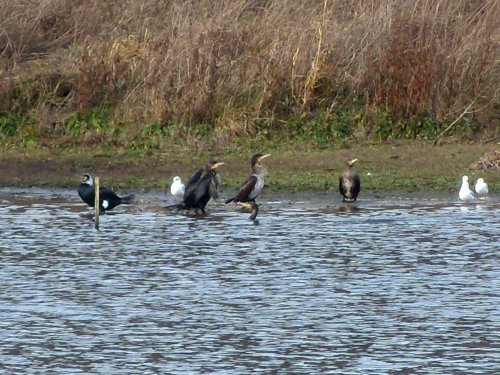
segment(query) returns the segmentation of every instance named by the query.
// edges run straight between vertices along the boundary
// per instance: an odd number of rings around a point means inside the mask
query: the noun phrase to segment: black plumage
[[[227,204],[232,202],[237,203],[250,203],[252,210],[252,214],[250,218],[254,220],[258,213],[258,206],[255,202],[255,200],[261,192],[264,186],[267,172],[266,168],[260,164],[260,161],[271,155],[258,153],[252,156],[251,163],[251,173],[241,186],[237,194],[224,202]]]
[[[217,173],[216,169],[220,166],[224,164],[223,162],[211,161],[206,166],[204,170],[202,169],[197,170],[189,180],[186,185],[183,201],[179,208],[186,209],[192,209],[201,210],[204,214],[205,208],[211,198],[216,199],[218,198],[218,188],[220,183],[220,179]]]
[[[360,180],[359,176],[353,168],[353,166],[358,160],[357,158],[347,161],[348,168],[339,176],[339,190],[343,197],[343,202],[352,202],[356,201],[361,187]]]
[[[135,199],[135,195],[133,194],[122,197],[120,197],[111,190],[105,187],[99,187],[99,208],[101,213],[112,209],[121,204],[129,204],[133,203]],[[95,190],[92,177],[90,173],[85,173],[81,175],[81,183],[78,189],[78,193],[82,200],[90,206],[94,208],[95,202]]]

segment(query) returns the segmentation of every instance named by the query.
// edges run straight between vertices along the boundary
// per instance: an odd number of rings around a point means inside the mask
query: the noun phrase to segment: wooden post
[[[99,225],[100,205],[99,186],[99,176],[98,178],[96,175],[94,183],[95,195],[94,209],[95,207],[95,229],[99,231]]]

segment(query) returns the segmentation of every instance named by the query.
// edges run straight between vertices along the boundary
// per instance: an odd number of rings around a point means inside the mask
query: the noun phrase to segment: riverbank
[[[473,182],[478,177],[484,177],[492,189],[500,185],[500,172],[490,170],[473,170],[468,167],[486,153],[499,149],[499,144],[445,144],[437,146],[420,142],[395,142],[388,144],[375,144],[357,145],[347,148],[317,148],[312,150],[286,145],[259,150],[273,154],[266,162],[269,174],[266,184],[268,190],[287,192],[336,190],[339,173],[344,169],[346,160],[355,157],[359,158],[356,168],[361,177],[363,191],[399,190],[411,192],[434,191],[456,191],[462,175],[467,174]],[[209,159],[223,160],[226,164],[219,169],[225,189],[236,189],[250,171],[249,161],[253,150],[241,146],[236,148],[194,152],[177,148],[167,151],[156,151],[140,152],[123,148],[112,149],[98,148],[40,148],[36,149],[12,148],[2,150],[0,154],[0,186],[25,186],[71,187],[79,185],[79,173],[87,171],[100,176],[105,185],[118,189],[163,189],[169,186],[174,175],[179,175],[184,180],[188,179],[195,170],[202,167]]]

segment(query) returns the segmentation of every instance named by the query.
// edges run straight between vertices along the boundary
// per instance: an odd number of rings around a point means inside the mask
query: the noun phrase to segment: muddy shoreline
[[[438,146],[421,143],[403,143],[405,144],[361,145],[350,148],[317,149],[310,151],[284,147],[280,149],[262,150],[273,154],[266,162],[269,173],[266,185],[269,190],[277,192],[323,191],[336,190],[339,173],[344,169],[346,160],[355,157],[360,159],[357,169],[362,181],[362,189],[366,191],[450,192],[455,190],[462,175],[467,174],[473,180],[479,177],[485,178],[493,189],[500,184],[500,172],[491,170],[474,170],[469,167],[486,152],[498,150],[500,146],[495,144],[449,144]],[[236,189],[250,171],[249,160],[252,152],[242,149],[195,153],[187,151],[171,152],[154,152],[139,154],[129,150],[80,149],[76,150],[52,149],[41,148],[36,150],[16,149],[2,150],[0,154],[0,187],[73,187],[79,184],[79,174],[87,171],[100,176],[106,185],[117,188],[165,190],[169,186],[173,177],[178,174],[184,181],[198,168],[202,167],[207,160],[215,158],[226,163],[220,170],[225,189]]]

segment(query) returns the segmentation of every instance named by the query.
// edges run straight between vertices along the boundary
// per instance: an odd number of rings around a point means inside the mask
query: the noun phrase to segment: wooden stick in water
[[[94,183],[95,195],[94,209],[95,207],[95,229],[99,231],[99,221],[100,209],[99,182],[99,176],[98,178],[96,175]]]

